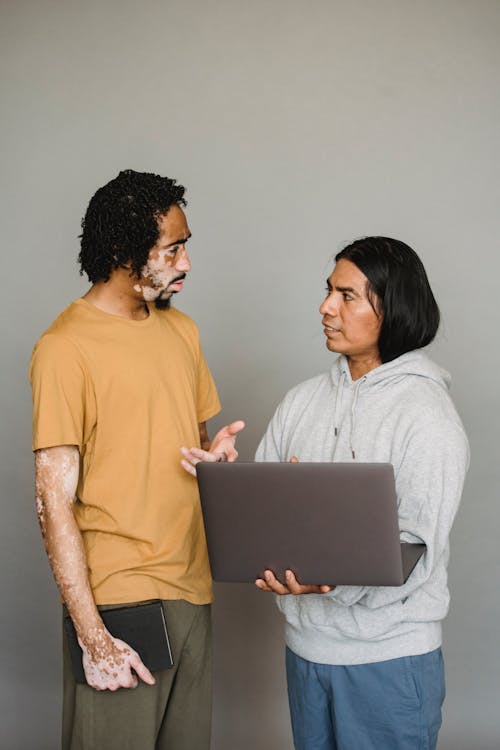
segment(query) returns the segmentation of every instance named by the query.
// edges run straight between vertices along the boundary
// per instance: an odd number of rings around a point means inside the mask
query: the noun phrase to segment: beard
[[[172,292],[166,297],[159,296],[154,300],[155,308],[161,310],[165,310],[169,309],[171,305]],[[169,286],[174,283],[182,280],[186,277],[186,273],[181,273],[170,281]],[[168,287],[161,293],[168,292]]]
[[[154,300],[154,304],[156,309],[161,310],[166,310],[170,308],[171,304],[171,296],[164,298],[159,297]]]

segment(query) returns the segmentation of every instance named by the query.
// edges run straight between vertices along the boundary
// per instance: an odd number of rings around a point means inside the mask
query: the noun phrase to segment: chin
[[[154,302],[155,308],[159,310],[166,310],[170,308],[171,304],[171,297],[169,296],[165,298],[157,297],[159,298],[155,299]]]

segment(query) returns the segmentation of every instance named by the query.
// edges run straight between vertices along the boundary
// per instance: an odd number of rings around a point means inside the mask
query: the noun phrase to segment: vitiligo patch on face
[[[143,299],[147,302],[152,302],[161,294],[161,290],[159,291],[152,287],[146,286],[142,286],[137,284],[132,288],[136,291],[142,294]]]
[[[151,254],[147,262],[141,269],[140,283],[133,286],[134,290],[141,293],[145,302],[151,302],[161,297],[168,292],[168,286],[180,275],[175,266],[174,259],[168,250],[161,250],[155,249]]]

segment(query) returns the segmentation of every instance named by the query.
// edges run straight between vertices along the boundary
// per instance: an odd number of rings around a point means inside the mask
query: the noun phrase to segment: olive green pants
[[[162,601],[175,665],[170,669],[155,673],[156,684],[150,687],[141,681],[136,689],[120,689],[115,692],[94,690],[85,684],[76,684],[73,678],[66,639],[63,633],[64,665],[64,685],[62,750],[210,750],[212,677],[210,605],[194,605],[182,600]]]

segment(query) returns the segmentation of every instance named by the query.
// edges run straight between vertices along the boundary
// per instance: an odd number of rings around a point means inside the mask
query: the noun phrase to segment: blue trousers
[[[313,663],[300,658],[287,648],[286,663],[289,701],[295,750],[435,750],[441,722],[441,708],[445,694],[444,669],[441,649],[422,655],[405,657],[374,663],[350,666],[336,666]]]

